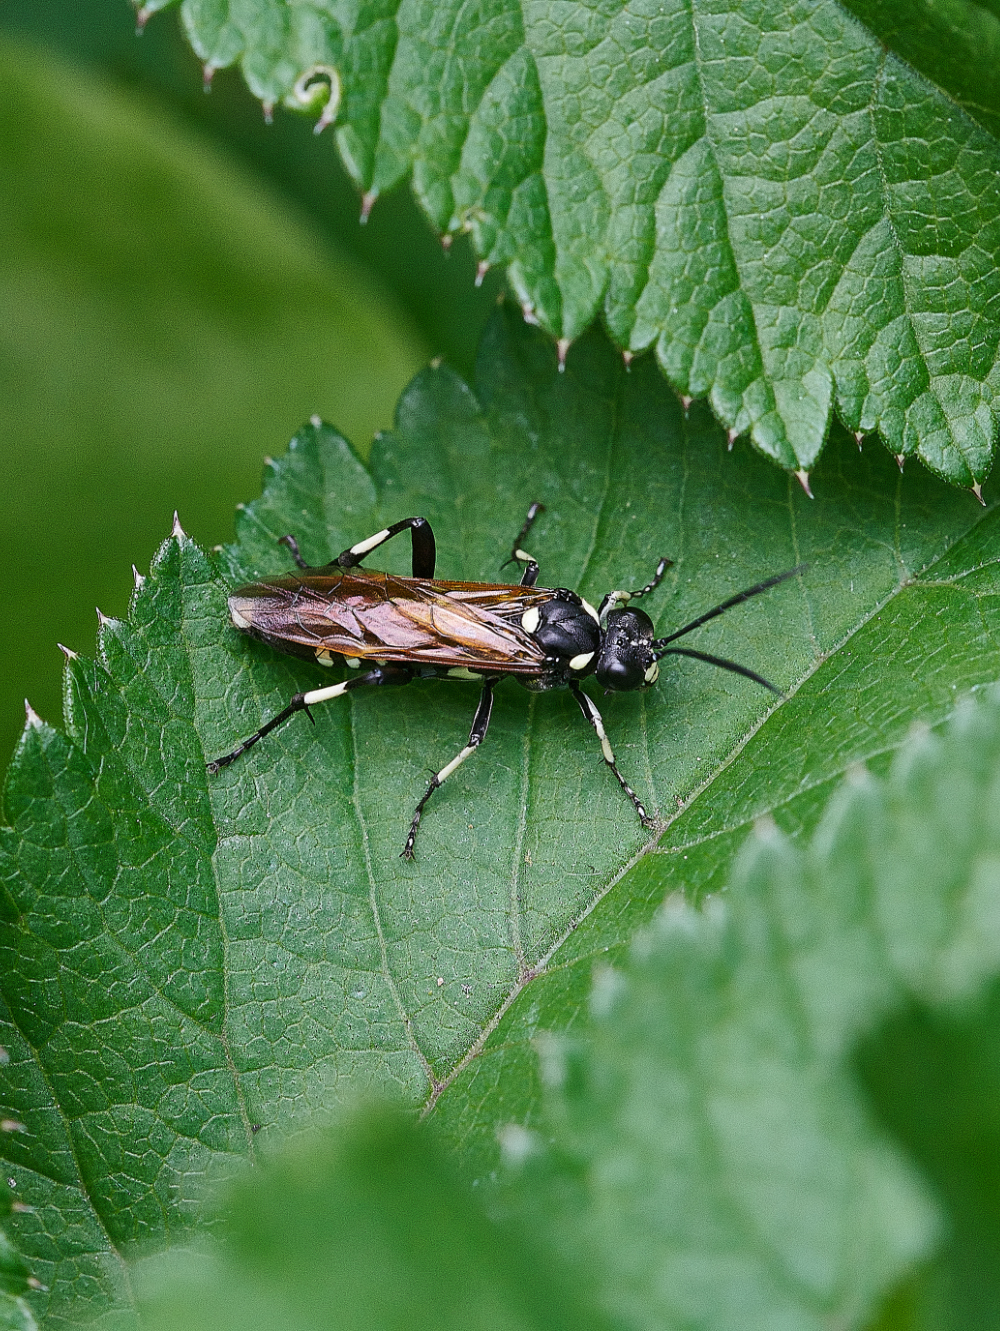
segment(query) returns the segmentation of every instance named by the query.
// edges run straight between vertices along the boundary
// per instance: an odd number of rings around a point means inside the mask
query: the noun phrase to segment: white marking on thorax
[[[363,555],[374,549],[388,537],[389,533],[388,528],[383,530],[351,547],[350,554],[357,556]]]
[[[581,604],[585,611],[600,625],[600,619],[597,611],[591,604],[581,597]]]
[[[574,671],[580,671],[586,668],[596,653],[590,652],[578,654],[569,660],[569,668]]]
[[[534,634],[538,627],[540,619],[540,613],[537,607],[532,606],[523,613],[521,620],[521,627],[529,634]]]

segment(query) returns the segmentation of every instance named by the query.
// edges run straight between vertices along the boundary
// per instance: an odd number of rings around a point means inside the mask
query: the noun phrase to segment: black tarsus
[[[301,569],[306,569],[310,567],[306,561],[301,556],[296,538],[291,534],[287,534],[277,539],[277,544],[286,546],[289,549],[296,564]]]
[[[500,566],[501,571],[512,563],[519,563],[518,552],[531,529],[538,514],[546,511],[544,504],[536,501],[530,505],[526,519],[512,546],[510,555]],[[522,587],[535,587],[539,571],[538,562],[529,556],[520,581]]]

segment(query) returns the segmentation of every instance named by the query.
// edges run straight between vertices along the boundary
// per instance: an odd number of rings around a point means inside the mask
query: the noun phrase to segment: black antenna
[[[658,659],[669,654],[684,655],[722,668],[752,680],[763,686],[779,697],[784,697],[783,691],[762,676],[751,670],[734,662],[690,649],[669,648],[656,654]]]
[[[807,570],[809,566],[803,563],[751,587],[728,599],[668,636],[654,640],[651,646],[655,649],[665,648],[668,644],[685,635],[728,610]],[[731,663],[703,656],[701,658],[748,675],[769,688],[774,688],[764,680]],[[656,660],[668,653],[657,649]],[[701,655],[693,652],[684,652],[683,654],[697,656]]]

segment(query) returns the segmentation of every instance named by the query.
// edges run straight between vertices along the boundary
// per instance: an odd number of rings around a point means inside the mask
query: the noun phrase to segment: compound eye
[[[627,659],[604,652],[595,672],[599,683],[606,689],[617,691],[632,691],[644,686],[644,669],[633,659]]]

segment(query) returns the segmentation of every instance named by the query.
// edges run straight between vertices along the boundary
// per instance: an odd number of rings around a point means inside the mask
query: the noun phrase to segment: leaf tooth
[[[903,472],[906,459],[905,454],[901,453],[894,455],[894,456],[901,474]]]
[[[809,473],[804,469],[800,469],[794,472],[805,493],[811,499],[814,497],[809,484]]]
[[[377,193],[373,191],[366,191],[362,196],[362,203],[359,221],[359,225],[366,225],[368,221],[372,209],[378,197]]]
[[[35,712],[27,697],[24,701],[26,717],[26,724],[33,728],[39,728],[44,724],[40,716]]]
[[[264,123],[269,126],[273,123],[274,101],[261,101]]]
[[[57,646],[64,655],[67,661],[72,661],[76,659],[78,654],[74,651],[61,643],[57,643]]]
[[[481,286],[485,277],[489,271],[490,265],[486,260],[482,260],[477,265],[475,280],[474,284],[478,288]]]
[[[863,448],[864,432],[860,431],[854,431],[854,437],[860,453]]]
[[[179,540],[186,539],[186,535],[180,523],[178,512],[174,511],[171,535],[172,537]]]
[[[986,507],[986,502],[983,498],[981,490],[981,486],[979,482],[973,482],[969,489],[983,507]]]
[[[739,430],[735,427],[731,427],[727,432],[727,447],[728,451],[732,451],[734,445],[739,435]]]
[[[564,337],[557,340],[558,369],[561,374],[565,371],[566,359],[570,344],[570,339]]]
[[[146,581],[145,576],[140,573],[135,565],[133,563],[132,568],[135,589],[140,590]]]

